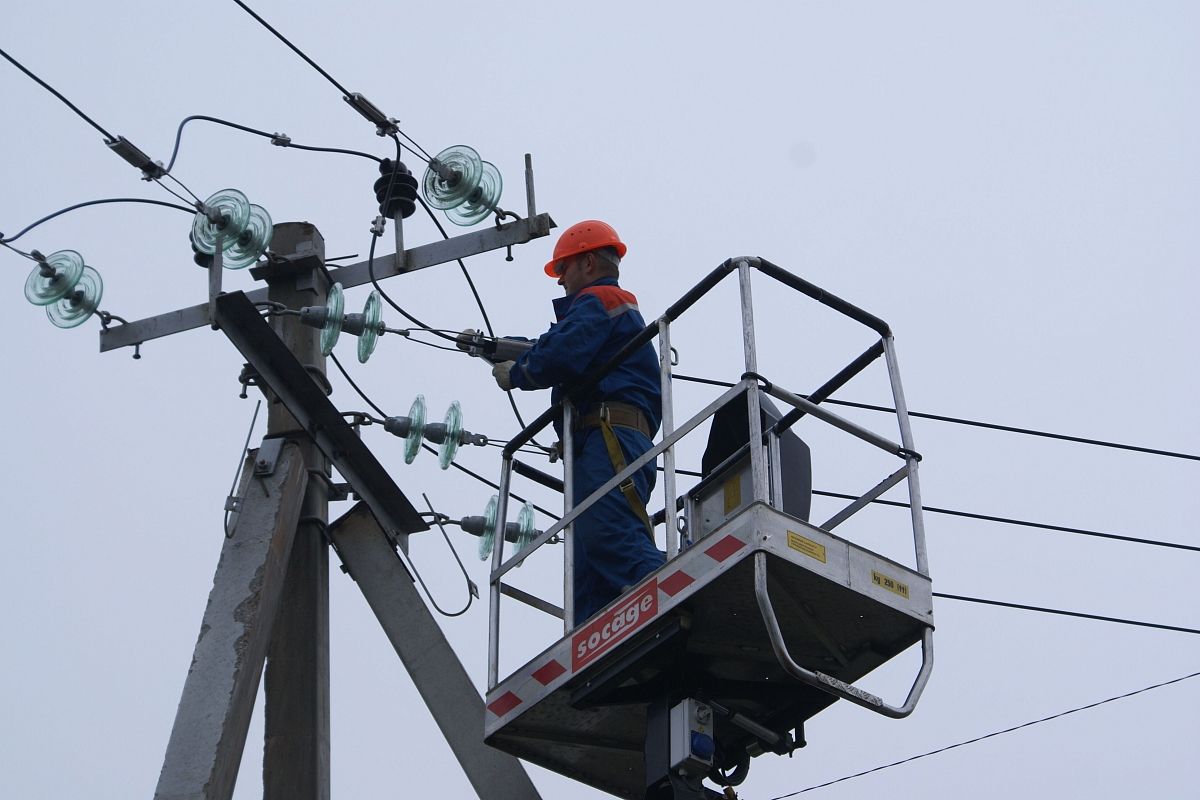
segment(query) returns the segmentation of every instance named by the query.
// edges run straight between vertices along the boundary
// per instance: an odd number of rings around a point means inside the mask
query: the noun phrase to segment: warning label
[[[724,482],[722,489],[723,493],[723,512],[726,517],[742,505],[741,480],[741,475],[735,475]]]
[[[797,551],[807,556],[815,559],[823,563],[827,563],[826,552],[825,546],[790,530],[787,533],[787,541],[789,548]]]

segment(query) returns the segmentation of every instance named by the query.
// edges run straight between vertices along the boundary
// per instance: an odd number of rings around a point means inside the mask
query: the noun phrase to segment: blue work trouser
[[[614,488],[591,506],[574,522],[574,620],[578,626],[632,585],[664,563],[665,557],[649,537],[644,524],[619,488]],[[573,503],[580,503],[615,474],[601,428],[595,427],[578,431],[574,438]],[[629,464],[652,447],[651,441],[638,430],[614,425],[613,429]],[[656,481],[656,464],[653,459],[634,474],[634,485],[644,504],[648,501]]]

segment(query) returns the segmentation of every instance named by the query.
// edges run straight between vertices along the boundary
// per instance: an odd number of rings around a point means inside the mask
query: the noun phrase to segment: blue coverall
[[[553,387],[551,401],[556,403],[563,395],[563,386],[606,362],[645,326],[634,295],[620,288],[616,279],[606,276],[570,295],[553,301],[556,321],[515,364],[509,375],[514,387],[525,391]],[[647,534],[646,527],[619,489],[614,488],[579,517],[574,525],[574,619],[579,625],[633,584],[663,564],[665,558]],[[615,401],[638,407],[646,417],[653,434],[661,423],[661,397],[658,358],[652,345],[648,343],[602,379],[598,385],[577,402],[577,419],[596,411],[602,401]],[[615,474],[601,429],[593,427],[575,431],[573,445],[573,503],[578,504]],[[629,464],[652,447],[652,441],[633,427],[612,426]],[[652,460],[635,473],[634,485],[644,505],[648,501],[656,480],[656,463]],[[554,425],[561,435],[561,419]]]

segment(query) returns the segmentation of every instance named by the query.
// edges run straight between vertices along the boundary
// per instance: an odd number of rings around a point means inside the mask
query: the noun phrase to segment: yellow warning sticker
[[[724,514],[728,515],[741,506],[742,502],[741,493],[741,475],[735,475],[723,484],[723,498]]]
[[[815,559],[823,563],[827,563],[825,546],[790,530],[787,533],[787,543],[789,547],[805,555]]]
[[[873,570],[872,573],[872,582],[877,585],[906,599],[909,599],[909,587],[905,584],[890,577]]]

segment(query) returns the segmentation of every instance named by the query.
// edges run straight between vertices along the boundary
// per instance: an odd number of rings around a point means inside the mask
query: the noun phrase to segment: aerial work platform
[[[522,667],[487,694],[486,742],[521,758],[622,797],[641,798],[646,788],[644,760],[647,704],[663,693],[696,698],[730,713],[716,713],[715,744],[733,760],[768,751],[786,753],[804,741],[794,732],[838,697],[799,682],[779,663],[764,615],[774,615],[787,656],[802,667],[845,687],[921,639],[932,623],[931,586],[928,577],[762,504],[754,504],[671,561],[576,631]],[[764,611],[755,584],[765,584],[768,610]],[[861,692],[866,703],[883,702]]]
[[[658,334],[664,410],[661,441],[576,507],[570,506],[569,460],[563,517],[520,552],[505,556],[502,531],[513,472],[531,478],[531,469],[514,462],[513,453],[561,412],[564,418],[564,452],[570,455],[571,403],[550,409],[505,447],[492,567],[488,686],[484,735],[489,745],[617,796],[629,798],[717,798],[702,780],[733,786],[745,779],[751,758],[770,752],[785,755],[804,745],[804,722],[842,698],[885,716],[901,718],[913,711],[932,670],[933,613],[917,469],[920,456],[914,449],[890,331],[885,322],[759,258],[742,258],[726,261],[581,385],[588,385]],[[665,522],[667,562],[592,617],[575,625],[572,609],[571,524],[588,506],[651,460],[662,457],[664,505],[655,522]],[[794,395],[757,372],[750,282],[752,268],[875,330],[881,339],[810,395]],[[740,279],[745,372],[705,408],[676,428],[671,410],[670,323],[729,274]],[[899,458],[903,464],[820,526],[807,522],[811,494],[809,450],[790,428],[803,416],[810,416]],[[880,555],[831,532],[860,509],[901,482],[908,485],[915,567]],[[887,365],[900,434],[899,443],[826,410],[820,403],[881,356]],[[502,595],[563,617],[564,636],[502,680],[498,673]],[[560,536],[566,539],[563,609],[506,585],[502,578],[542,545]],[[892,704],[854,685],[869,672],[918,642],[922,661],[904,702]],[[673,446],[711,417],[701,481],[678,496]],[[765,394],[791,407],[781,415]]]

